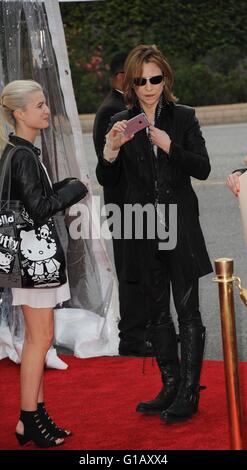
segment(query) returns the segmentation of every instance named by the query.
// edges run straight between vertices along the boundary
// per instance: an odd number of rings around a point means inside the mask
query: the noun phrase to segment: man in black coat
[[[211,168],[205,144],[195,112],[191,107],[175,103],[177,100],[172,91],[173,73],[167,60],[156,46],[140,44],[130,52],[125,64],[124,94],[128,109],[119,113],[112,118],[103,151],[99,158],[96,174],[100,184],[105,187],[113,187],[117,185],[120,177],[124,172],[128,185],[124,201],[125,215],[131,207],[135,212],[134,225],[132,220],[124,226],[129,229],[124,238],[124,250],[122,274],[128,282],[139,282],[143,285],[150,319],[148,333],[161,374],[162,388],[155,398],[146,402],[140,402],[136,408],[138,412],[150,414],[160,413],[163,420],[167,423],[183,421],[192,417],[198,410],[201,386],[200,379],[205,341],[206,328],[203,324],[199,307],[199,278],[211,272],[212,270],[199,220],[198,200],[192,186],[191,177],[201,180],[207,179]],[[179,361],[175,326],[170,309],[170,295],[171,287],[177,315],[181,346],[181,360]],[[141,121],[140,113],[144,113],[149,123],[148,128],[136,132],[128,131],[128,120],[133,119],[139,125]]]
[[[120,335],[119,353],[122,355],[145,356],[152,355],[149,344],[145,342],[145,337],[147,318],[143,293],[140,288],[140,284],[136,282],[128,282],[123,277],[122,269],[123,265],[123,239],[117,239],[113,237],[113,247],[115,267],[119,283],[120,320],[119,325]],[[93,133],[93,137],[95,149],[98,156],[102,154],[105,143],[105,136],[112,116],[117,113],[126,109],[124,101],[122,89],[124,76],[124,63],[127,56],[125,53],[118,53],[112,59],[110,67],[112,89],[106,97],[97,112],[94,123]],[[122,173],[116,186],[112,187],[104,187],[103,190],[105,204],[117,204],[123,214],[123,206],[124,196],[127,186],[125,174]]]

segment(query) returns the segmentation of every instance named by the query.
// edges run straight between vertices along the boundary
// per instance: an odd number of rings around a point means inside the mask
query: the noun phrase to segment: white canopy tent
[[[52,129],[45,133],[37,144],[42,147],[42,155],[53,181],[69,176],[78,176],[89,188],[89,194],[84,202],[90,215],[90,233],[97,233],[98,215],[94,207],[81,128],[74,95],[63,27],[58,0],[0,0],[1,11],[0,24],[0,90],[9,80],[32,77],[41,83],[47,95],[52,117]],[[68,348],[78,357],[89,357],[103,355],[116,355],[118,350],[118,298],[116,281],[111,264],[106,252],[103,240],[99,237],[86,239],[83,224],[81,228],[82,239],[69,241],[68,266],[72,298],[63,308],[56,309],[55,320],[55,344]],[[16,362],[20,362],[23,337],[23,326],[20,309],[12,311],[10,290],[5,290],[0,310],[0,359],[8,356]],[[47,366],[62,368],[66,367],[56,356],[54,349],[48,353]],[[78,207],[74,206],[68,217],[68,222],[72,222],[78,213]]]

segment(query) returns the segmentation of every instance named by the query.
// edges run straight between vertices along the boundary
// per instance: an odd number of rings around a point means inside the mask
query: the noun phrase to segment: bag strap
[[[8,182],[8,197],[8,202],[10,198],[10,190],[11,188],[9,186],[11,186],[11,164],[12,158],[17,148],[13,147],[6,155],[1,158],[0,163],[0,201],[2,200],[2,196],[6,175],[9,168],[10,170]]]
[[[17,150],[25,150],[29,152],[34,158],[36,164],[39,171],[40,173],[40,169],[35,155],[31,149],[25,146],[14,146],[9,152],[0,159],[0,201],[2,200],[2,196],[6,175],[8,174],[7,198],[6,200],[7,202],[7,209],[9,209],[10,205],[11,182],[11,165],[12,159]]]

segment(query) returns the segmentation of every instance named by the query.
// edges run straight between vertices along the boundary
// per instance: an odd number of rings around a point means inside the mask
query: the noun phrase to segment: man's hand
[[[134,134],[128,134],[124,135],[124,132],[126,128],[127,122],[127,120],[123,120],[115,123],[111,129],[107,135],[106,133],[106,145],[110,150],[115,151],[119,150],[121,146],[130,140],[134,137]]]
[[[152,141],[153,144],[156,145],[167,153],[169,153],[170,148],[171,140],[168,134],[163,130],[161,130],[153,126],[150,126],[150,134]]]

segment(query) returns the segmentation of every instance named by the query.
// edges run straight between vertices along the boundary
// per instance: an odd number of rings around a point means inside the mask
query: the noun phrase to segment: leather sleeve
[[[66,178],[58,182],[53,183],[52,186],[54,192],[58,191],[59,190],[65,186],[65,185],[69,183],[69,181],[75,180],[77,178],[69,177],[71,178]]]
[[[40,223],[56,213],[67,208],[81,200],[87,194],[87,189],[84,184],[77,179],[70,179],[62,186],[54,191],[50,195],[46,195],[44,189],[42,182],[41,175],[38,163],[29,153],[20,151],[15,154],[12,163],[12,174],[13,182],[16,187],[19,197],[24,204],[26,209],[35,223]]]

